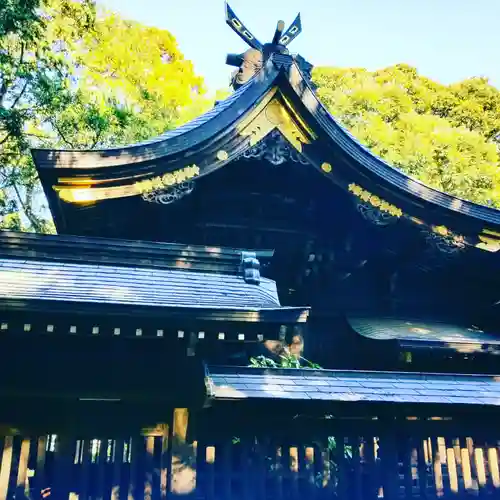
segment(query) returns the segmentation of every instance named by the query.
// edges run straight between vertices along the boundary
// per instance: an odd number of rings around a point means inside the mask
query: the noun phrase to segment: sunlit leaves
[[[203,97],[203,80],[194,73],[191,62],[184,59],[177,46],[174,38],[169,32],[127,21],[114,14],[97,12],[93,0],[4,0],[0,6],[0,184],[4,201],[0,203],[0,227],[53,232],[53,226],[48,221],[49,215],[40,202],[43,198],[29,150],[33,146],[79,149],[109,146],[120,143],[131,143],[155,136],[205,111],[212,104]]]
[[[319,85],[318,93],[321,99],[337,118],[357,137],[375,153],[405,172],[442,191],[483,204],[491,204],[500,207],[500,167],[498,146],[494,139],[500,131],[500,92],[484,79],[472,79],[450,86],[444,86],[418,75],[415,69],[404,65],[398,65],[376,72],[369,72],[363,69],[316,68],[314,75],[315,82]]]

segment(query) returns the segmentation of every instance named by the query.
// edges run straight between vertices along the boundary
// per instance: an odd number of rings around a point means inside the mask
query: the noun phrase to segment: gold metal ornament
[[[221,161],[225,161],[227,160],[229,156],[227,151],[223,150],[219,150],[216,155],[217,159]]]
[[[364,189],[356,184],[352,183],[348,185],[348,190],[361,200],[369,204],[378,209],[382,212],[386,212],[391,215],[399,218],[403,215],[403,211],[399,208],[395,206]]]
[[[200,168],[194,164],[178,170],[159,176],[129,184],[120,186],[104,187],[94,187],[89,183],[85,186],[72,187],[60,186],[54,186],[54,190],[58,192],[60,198],[65,201],[71,203],[90,203],[101,200],[135,196],[170,187],[192,179],[200,174]]]
[[[254,146],[274,130],[277,129],[285,138],[298,152],[302,153],[302,146],[309,143],[316,138],[312,130],[307,127],[303,121],[286,103],[283,97],[278,93],[275,87],[265,97],[236,127],[241,136],[250,138],[249,146]]]

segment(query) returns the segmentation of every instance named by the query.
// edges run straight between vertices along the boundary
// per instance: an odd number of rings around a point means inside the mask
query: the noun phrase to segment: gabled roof
[[[349,192],[355,202],[378,210],[392,217],[404,219],[457,246],[472,245],[485,250],[496,251],[500,249],[500,211],[466,201],[433,189],[406,175],[372,153],[339,124],[321,103],[291,55],[273,54],[259,73],[239,90],[206,114],[186,125],[146,143],[96,151],[33,150],[33,155],[59,231],[66,232],[76,229],[66,227],[64,213],[74,206],[90,207],[104,201],[117,198],[138,197],[146,193],[165,189],[206,176],[232,162],[276,129],[285,139],[310,163],[303,168],[316,168],[325,178]]]

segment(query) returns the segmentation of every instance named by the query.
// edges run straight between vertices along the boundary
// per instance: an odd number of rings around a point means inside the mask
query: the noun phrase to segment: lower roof
[[[0,258],[0,302],[31,301],[54,303],[143,306],[162,308],[215,309],[219,310],[278,313],[280,321],[287,321],[283,314],[288,311],[290,317],[297,321],[306,321],[308,312],[307,308],[282,308],[278,298],[275,281],[261,277],[259,284],[247,283],[242,275],[207,273],[185,270],[144,268],[106,265],[83,264],[6,258]],[[263,320],[258,313],[254,321]],[[270,314],[266,314],[266,318],[272,321]]]
[[[348,320],[351,326],[358,334],[373,340],[397,341],[402,347],[437,347],[453,349],[463,352],[487,352],[500,350],[500,335],[485,331],[474,325],[464,326],[436,320],[387,317],[383,318],[377,317],[349,317]]]
[[[500,406],[500,378],[496,376],[417,373],[292,369],[283,369],[240,367],[224,367],[216,366],[207,369],[206,385],[209,396],[217,400],[271,399],[349,402],[388,403],[450,404]]]

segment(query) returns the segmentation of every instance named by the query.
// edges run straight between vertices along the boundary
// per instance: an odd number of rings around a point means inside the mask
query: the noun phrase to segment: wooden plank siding
[[[204,499],[235,499],[258,500],[310,498],[316,500],[328,499],[349,500],[401,499],[500,498],[499,461],[499,442],[496,437],[471,437],[478,433],[449,434],[437,435],[422,433],[422,426],[416,427],[415,434],[408,433],[408,425],[401,434],[396,421],[382,431],[379,425],[372,434],[365,425],[357,433],[355,422],[351,428],[321,435],[316,432],[298,434],[284,430],[267,434],[247,432],[237,436],[233,431],[221,432],[222,426],[212,434],[204,428],[190,441],[189,412],[185,409],[176,409],[171,423],[131,436],[101,436],[91,439],[82,439],[72,436],[34,436],[4,435],[0,437],[0,498],[5,500],[22,498],[39,499],[43,490],[46,498],[69,499],[156,499],[178,497]]]

